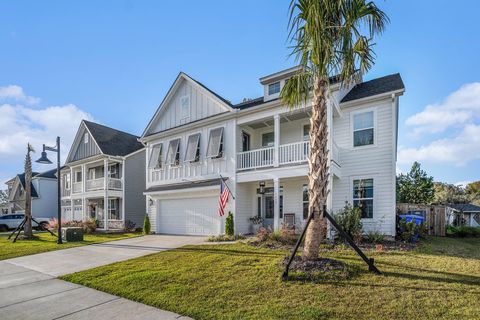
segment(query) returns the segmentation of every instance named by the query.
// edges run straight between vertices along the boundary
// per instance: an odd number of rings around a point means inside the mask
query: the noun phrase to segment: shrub
[[[132,221],[130,220],[126,220],[125,223],[124,227],[124,231],[128,232],[132,232],[135,231],[136,224]]]
[[[208,242],[222,242],[231,241],[242,240],[246,238],[246,237],[240,234],[238,235],[231,236],[227,235],[224,235],[212,236],[207,239]]]
[[[69,227],[77,227],[82,228],[85,233],[90,234],[95,232],[97,227],[97,225],[94,219],[88,219],[84,221],[78,221],[74,220],[68,221],[62,221],[62,227],[68,228]],[[53,231],[57,230],[58,226],[58,221],[56,218],[52,218],[49,222],[48,227],[49,230],[53,230]]]
[[[463,237],[480,237],[480,228],[476,227],[463,226],[457,227],[449,225],[448,227],[447,225],[447,234],[448,236],[465,238]]]
[[[365,241],[375,244],[383,243],[385,239],[385,235],[382,233],[378,231],[369,231],[365,236]]]
[[[348,203],[346,203],[344,208],[337,213],[334,217],[336,221],[342,228],[353,240],[357,242],[361,240],[362,234],[362,230],[363,226],[361,220],[361,211],[358,207],[353,207]]]
[[[277,243],[283,245],[294,245],[297,240],[297,236],[294,230],[290,229],[283,229],[279,231],[273,231],[269,228],[261,227],[257,235],[258,242],[265,243]]]
[[[414,220],[407,222],[405,218],[399,221],[399,235],[400,239],[406,242],[416,242],[420,236],[423,236],[422,231],[424,227],[416,224]]]
[[[151,230],[151,226],[148,214],[146,214],[144,220],[143,229],[143,233],[147,235],[150,234]]]
[[[234,234],[234,220],[232,212],[229,212],[225,222],[225,234],[228,236],[233,236]]]

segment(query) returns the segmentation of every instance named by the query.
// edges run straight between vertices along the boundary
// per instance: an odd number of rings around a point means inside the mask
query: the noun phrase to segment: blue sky
[[[0,42],[2,46],[0,53],[0,182],[22,170],[25,141],[33,142],[39,154],[42,142],[53,142],[56,134],[60,134],[65,141],[64,149],[69,147],[81,118],[85,117],[119,129],[137,134],[141,133],[179,71],[184,71],[233,102],[239,102],[245,97],[257,97],[263,93],[257,78],[294,65],[286,43],[289,0],[250,1],[17,1],[0,2]],[[399,170],[406,171],[413,160],[419,159],[423,167],[439,181],[455,182],[480,180],[480,65],[478,61],[480,24],[476,23],[480,5],[479,1],[464,1],[454,6],[451,1],[376,1],[392,20],[384,34],[376,40],[377,63],[365,79],[400,72],[407,89],[401,100],[399,142]]]

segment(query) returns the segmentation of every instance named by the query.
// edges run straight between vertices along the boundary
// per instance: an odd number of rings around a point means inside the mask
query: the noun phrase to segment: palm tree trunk
[[[30,154],[31,149],[29,144],[28,149],[25,161],[25,214],[26,222],[24,226],[24,236],[27,240],[33,238],[32,226],[32,222],[31,217],[32,219],[31,205],[32,201],[31,200],[31,192],[32,170],[32,166]]]
[[[320,248],[320,244],[326,236],[326,221],[323,215],[323,207],[326,202],[328,191],[328,177],[329,173],[327,139],[328,141],[327,118],[327,81],[317,78],[314,81],[314,87],[312,105],[312,115],[310,119],[310,140],[309,171],[308,175],[309,181],[309,213],[313,214],[313,218],[307,230],[302,258],[305,260],[312,260],[318,258]]]

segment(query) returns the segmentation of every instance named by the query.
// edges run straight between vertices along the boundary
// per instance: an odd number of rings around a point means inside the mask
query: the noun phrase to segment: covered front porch
[[[284,227],[292,228],[299,232],[303,227],[308,217],[308,180],[307,175],[287,178],[281,178],[275,177],[271,179],[260,180],[238,183],[236,188],[237,198],[236,221],[237,229],[236,233],[255,233],[260,225],[261,226],[275,230],[279,230]],[[261,218],[261,224],[256,226],[253,220],[254,216]]]
[[[81,199],[83,198],[62,201],[62,219],[65,221],[82,221],[90,219],[93,219],[97,221],[98,229],[106,231],[119,230],[124,229],[125,222],[122,207],[123,209],[123,199],[120,197],[109,196],[105,197],[96,197]]]

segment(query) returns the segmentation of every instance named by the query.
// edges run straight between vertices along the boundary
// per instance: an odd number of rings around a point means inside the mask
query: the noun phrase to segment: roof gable
[[[25,191],[25,174],[23,173],[17,175],[10,194],[10,201],[14,201],[15,197],[18,193],[18,188],[20,188]],[[38,194],[32,182],[31,185],[31,194],[32,198],[38,198]],[[32,179],[36,176],[39,174],[36,172],[32,172]]]
[[[144,131],[143,136],[149,135],[193,122],[219,114],[232,111],[232,104],[228,101],[201,83],[181,72],[177,77],[164,99]]]
[[[83,119],[82,122],[78,130],[67,159],[66,163],[68,163],[91,157],[96,155],[103,154],[113,156],[125,156],[138,150],[144,147],[138,140],[139,137],[125,132],[92,122]],[[85,139],[85,135],[89,135],[87,139]]]

